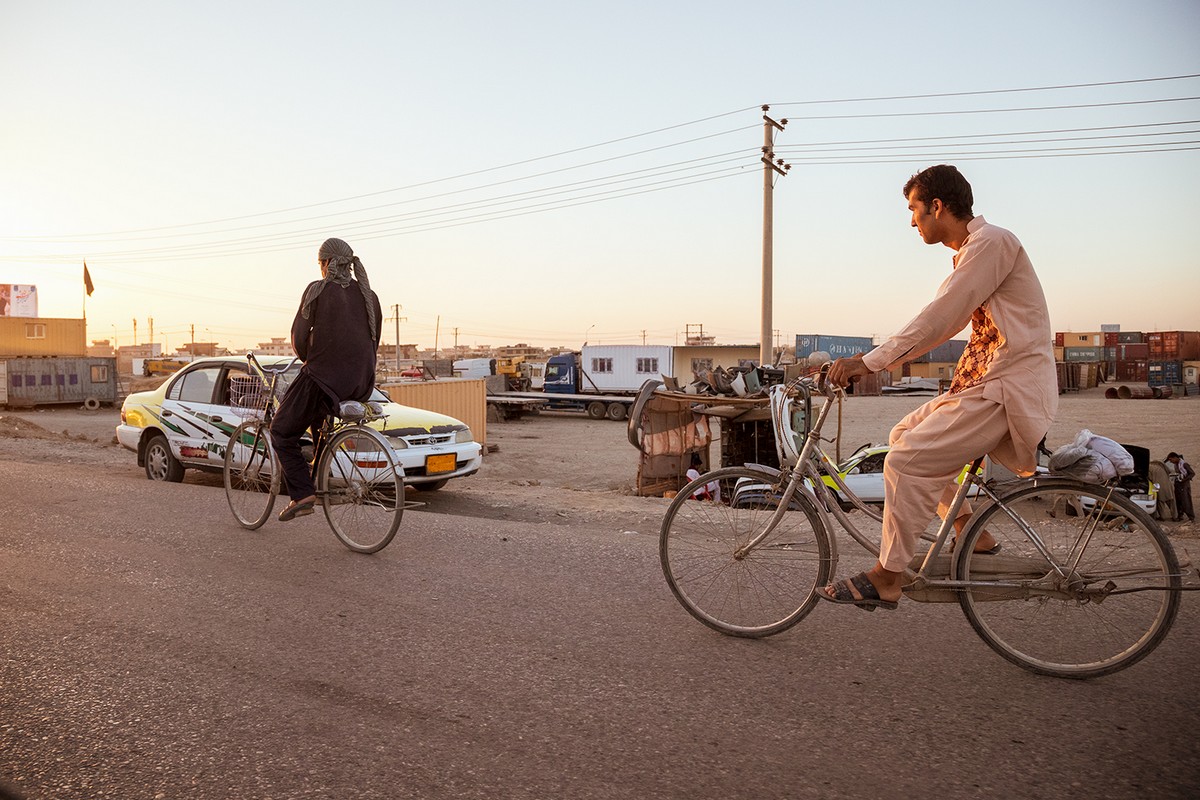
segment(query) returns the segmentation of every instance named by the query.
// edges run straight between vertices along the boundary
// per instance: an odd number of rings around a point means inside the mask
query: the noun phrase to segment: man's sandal
[[[308,515],[313,513],[316,497],[310,497],[299,501],[292,500],[278,515],[278,521],[290,521],[296,517]]]
[[[898,606],[898,601],[883,600],[875,587],[870,581],[865,572],[861,572],[847,579],[843,579],[832,584],[832,593],[826,591],[825,587],[816,589],[816,594],[823,599],[837,604],[850,604],[868,611],[873,611],[877,608],[888,610],[895,610]],[[860,596],[856,597],[852,591],[852,587],[857,590]]]

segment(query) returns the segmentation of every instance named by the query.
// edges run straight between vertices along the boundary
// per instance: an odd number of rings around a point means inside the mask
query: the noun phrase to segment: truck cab
[[[578,362],[575,354],[561,354],[550,357],[546,364],[543,387],[543,391],[547,393],[570,394],[577,393],[579,372]]]

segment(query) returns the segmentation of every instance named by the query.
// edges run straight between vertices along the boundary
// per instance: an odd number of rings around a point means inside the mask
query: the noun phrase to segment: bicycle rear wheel
[[[223,469],[225,490],[229,505],[239,524],[248,529],[258,529],[270,516],[281,484],[281,471],[270,438],[269,430],[259,420],[247,420],[235,429],[226,447]]]
[[[335,433],[322,453],[316,480],[319,500],[323,505],[326,518],[338,539],[350,549],[362,553],[374,553],[386,546],[393,538],[401,522],[404,499],[403,470],[396,463],[392,449],[385,437],[369,428],[352,426]]]
[[[961,591],[960,603],[974,630],[1002,657],[1034,673],[1069,678],[1089,678],[1108,674],[1132,665],[1152,651],[1168,633],[1178,611],[1180,576],[1174,550],[1156,522],[1126,498],[1104,487],[1070,480],[1054,480],[1021,488],[1002,498],[1004,506],[994,505],[978,513],[961,540],[955,566],[958,579],[992,581],[1005,586],[973,587]],[[986,529],[1002,547],[994,556],[973,552],[976,544]],[[1059,575],[1036,547],[1020,521],[1037,537],[1065,574]]]
[[[779,633],[800,621],[818,601],[815,589],[829,581],[831,547],[825,529],[808,496],[796,493],[776,528],[750,552],[739,551],[763,531],[773,515],[785,487],[777,484],[778,478],[767,472],[746,467],[723,468],[706,474],[688,484],[675,497],[662,522],[660,537],[660,562],[670,589],[688,612],[704,624],[727,635],[757,638]],[[713,499],[697,500],[693,493],[707,489]]]

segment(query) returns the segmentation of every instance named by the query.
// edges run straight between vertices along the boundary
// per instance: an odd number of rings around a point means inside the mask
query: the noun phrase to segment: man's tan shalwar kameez
[[[903,571],[913,558],[917,542],[936,512],[944,515],[956,489],[954,481],[967,463],[985,453],[1018,474],[1031,474],[1036,466],[1036,447],[1049,429],[1057,408],[1057,378],[1048,310],[1041,285],[1019,240],[1012,233],[975,216],[967,226],[968,236],[954,258],[954,270],[941,286],[934,300],[900,331],[862,358],[872,372],[898,367],[942,344],[971,322],[973,335],[959,364],[951,392],[933,399],[904,418],[893,430],[884,470],[885,502],[880,564],[890,571]]]

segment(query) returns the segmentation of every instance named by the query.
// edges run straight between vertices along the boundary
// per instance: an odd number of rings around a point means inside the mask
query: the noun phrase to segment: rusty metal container
[[[1161,331],[1146,334],[1146,342],[1149,347],[1149,357],[1154,360],[1173,361],[1191,360],[1200,359],[1200,332],[1192,331]]]
[[[1144,359],[1135,359],[1133,360],[1119,360],[1116,364],[1115,377],[1117,381],[1136,383],[1148,383],[1148,361]]]
[[[1122,385],[1117,389],[1119,399],[1154,399],[1155,395],[1150,386],[1126,385]]]

